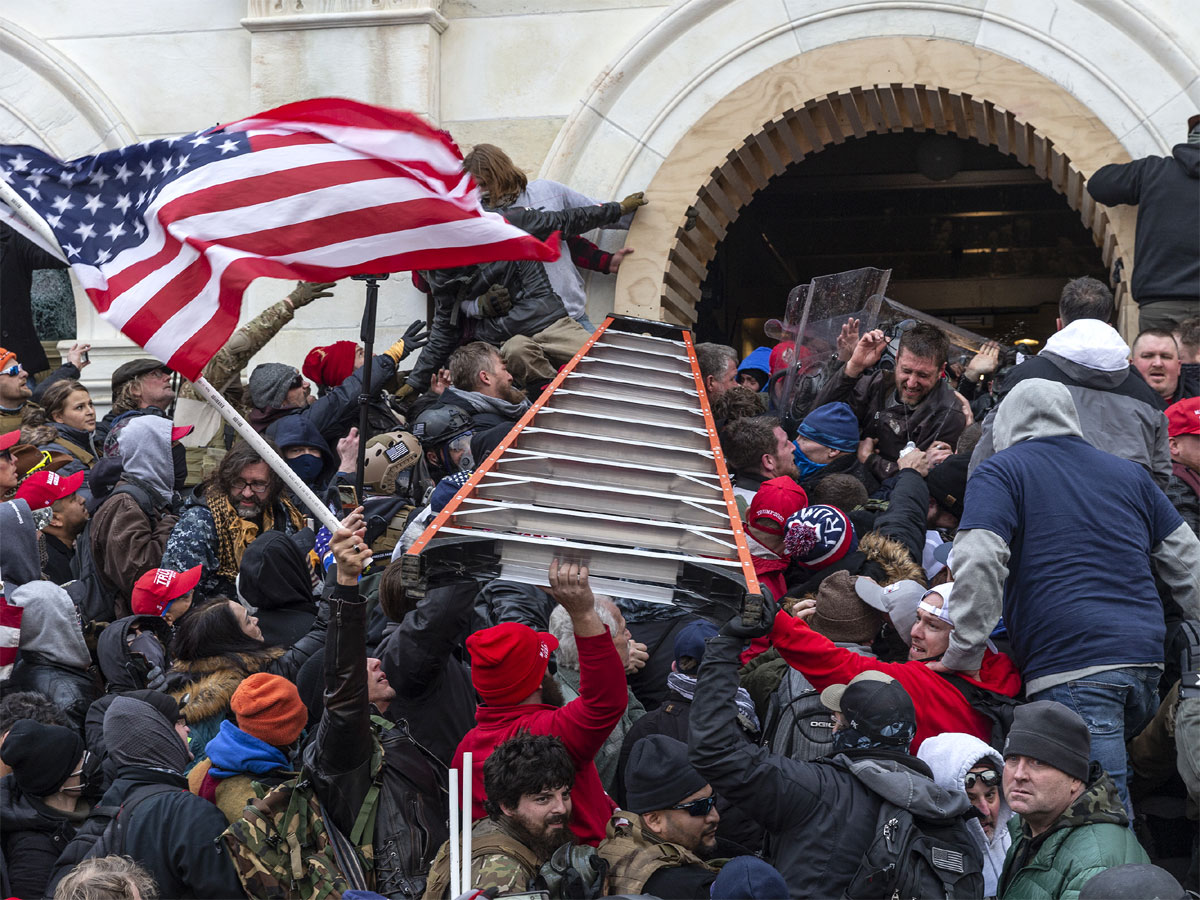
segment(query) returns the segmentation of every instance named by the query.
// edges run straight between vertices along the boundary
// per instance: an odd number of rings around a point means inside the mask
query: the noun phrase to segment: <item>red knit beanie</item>
[[[357,349],[357,343],[350,341],[338,341],[330,345],[314,347],[307,355],[302,369],[304,376],[324,387],[329,388],[340,386],[345,379],[354,372]]]
[[[308,711],[301,699],[295,685],[284,677],[268,673],[256,673],[243,680],[232,696],[231,707],[236,716],[237,725],[243,731],[274,747],[287,747],[299,737],[308,719]]]
[[[474,687],[489,706],[506,706],[518,704],[538,689],[548,665],[550,653],[558,647],[558,642],[552,634],[535,631],[524,624],[507,622],[479,631],[467,637],[466,645],[471,657],[471,673]]]

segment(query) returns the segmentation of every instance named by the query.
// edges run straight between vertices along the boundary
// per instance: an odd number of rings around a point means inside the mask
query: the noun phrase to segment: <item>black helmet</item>
[[[419,416],[412,431],[413,436],[417,438],[426,450],[432,450],[448,442],[461,435],[473,430],[472,420],[457,407],[447,405],[431,407]]]

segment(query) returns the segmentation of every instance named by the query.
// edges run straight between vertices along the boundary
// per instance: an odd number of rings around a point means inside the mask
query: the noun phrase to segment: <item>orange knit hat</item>
[[[243,680],[232,696],[231,707],[236,716],[237,725],[243,731],[274,747],[287,747],[297,739],[307,723],[308,711],[301,699],[295,685],[284,677],[268,673],[256,673]]]

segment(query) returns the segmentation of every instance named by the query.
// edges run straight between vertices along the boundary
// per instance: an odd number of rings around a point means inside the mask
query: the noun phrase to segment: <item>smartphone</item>
[[[347,514],[357,508],[358,502],[354,486],[351,485],[339,484],[338,487],[339,498],[342,508],[344,514]]]
[[[84,350],[81,354],[81,363],[85,364],[89,363],[90,359],[90,355],[88,350]]]

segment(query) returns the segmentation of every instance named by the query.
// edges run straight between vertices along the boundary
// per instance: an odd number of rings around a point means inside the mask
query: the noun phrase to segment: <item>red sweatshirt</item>
[[[464,736],[455,753],[452,765],[460,770],[464,751],[473,752],[473,819],[485,817],[483,764],[494,748],[521,729],[537,734],[555,735],[563,741],[576,767],[576,776],[572,794],[573,810],[571,827],[580,842],[595,846],[604,838],[607,823],[617,806],[604,791],[593,759],[623,715],[628,701],[627,681],[621,659],[607,630],[602,635],[576,638],[580,668],[580,697],[559,709],[543,703],[497,707],[477,706],[476,725]],[[461,803],[461,798],[451,798],[451,802]]]
[[[986,742],[991,741],[992,721],[973,709],[954,685],[921,662],[885,663],[836,646],[832,641],[812,630],[804,620],[796,619],[781,611],[776,618],[772,634],[774,646],[789,665],[801,672],[818,691],[833,684],[846,684],[856,675],[868,669],[884,672],[897,680],[912,699],[916,713],[916,733],[910,749],[914,755],[924,740],[944,732],[967,732]],[[1019,674],[1008,655],[990,650],[985,651],[978,680],[963,677],[980,686],[1010,697],[1017,696],[1021,683]]]

